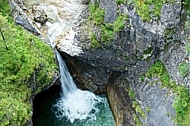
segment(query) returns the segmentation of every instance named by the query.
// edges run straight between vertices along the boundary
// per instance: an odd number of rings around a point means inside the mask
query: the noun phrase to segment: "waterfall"
[[[89,118],[90,119],[96,119],[96,118],[95,114],[100,111],[99,110],[96,106],[99,102],[103,102],[104,99],[95,95],[94,93],[87,91],[83,91],[79,89],[78,89],[73,80],[73,79],[68,70],[65,63],[57,50],[56,53],[59,65],[61,77],[61,81],[62,93],[61,91],[62,98],[58,99],[53,105],[53,109],[52,109],[54,112],[56,117],[60,119],[64,117],[67,117],[68,121],[69,119],[72,124],[76,119],[80,119],[80,120]]]
[[[57,58],[60,71],[61,79],[60,77],[62,91],[61,94],[62,97],[53,102],[52,107],[51,109],[56,118],[63,121],[60,125],[69,126],[93,126],[114,126],[114,122],[112,114],[109,108],[109,106],[106,97],[99,96],[89,91],[85,91],[78,89],[76,85],[73,80],[72,76],[70,74],[64,61],[58,51],[56,50],[54,40],[55,42],[56,37],[58,36],[67,29],[71,29],[72,23],[73,22],[68,22],[65,20],[61,20],[59,17],[55,18],[60,20],[55,20],[58,22],[53,23],[47,22],[46,24],[48,27],[48,32],[47,39],[49,42],[51,46],[55,51],[55,54]],[[51,7],[51,11],[44,6],[42,7],[46,12],[47,10],[47,15],[51,15],[56,16],[57,14],[58,16],[57,11],[53,10],[54,8],[55,7]],[[73,9],[78,9],[79,7],[74,3],[80,0],[75,0],[77,1],[71,2],[74,6],[75,5]],[[69,43],[70,39],[65,39],[64,43]],[[75,11],[78,12],[73,14],[71,14],[75,17],[80,11]],[[73,13],[73,10],[71,12]]]
[[[63,93],[62,91],[62,97],[67,98],[68,98],[67,96],[68,94],[77,90],[77,88],[73,80],[73,79],[70,74],[67,68],[65,63],[57,50],[55,50],[55,54],[56,54],[60,70],[61,79],[60,80],[62,85],[61,85]]]

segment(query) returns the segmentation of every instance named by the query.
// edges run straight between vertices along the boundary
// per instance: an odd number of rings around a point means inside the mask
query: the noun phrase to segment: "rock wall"
[[[89,1],[82,1],[86,5],[78,18],[74,22],[74,26],[71,27],[74,32],[69,32],[61,34],[56,40],[57,46],[60,50],[63,58],[65,59],[71,73],[80,88],[90,90],[97,93],[106,93],[113,111],[117,126],[140,125],[155,126],[159,126],[163,125],[172,126],[176,125],[173,119],[176,115],[176,112],[173,107],[175,100],[176,93],[172,92],[172,88],[163,87],[163,83],[159,77],[148,78],[146,74],[152,65],[157,61],[162,61],[171,80],[175,81],[179,86],[182,85],[189,87],[190,76],[188,73],[185,77],[181,77],[179,70],[179,64],[184,62],[188,63],[190,58],[186,47],[189,44],[189,40],[184,35],[184,26],[186,18],[186,12],[182,3],[182,0],[176,0],[172,2],[163,3],[158,17],[151,16],[150,20],[144,21],[144,17],[138,13],[138,9],[134,3],[123,2],[118,4],[118,0],[91,0],[90,4],[98,6],[94,9],[101,9],[105,11],[104,20],[101,25],[95,24],[93,20],[89,18],[92,15],[87,5]],[[114,23],[118,18],[120,14],[127,15],[127,19],[124,20],[124,27],[120,28],[116,33],[115,30],[113,39],[108,39],[109,43],[102,43],[101,39],[105,26],[110,23]],[[95,34],[97,40],[101,46],[97,48],[92,48],[92,42],[91,35]],[[68,40],[72,40],[71,45],[66,45]],[[46,27],[44,22],[41,27]],[[76,51],[76,47],[81,51]],[[72,34],[72,37],[66,38]],[[65,16],[58,16],[62,18]],[[119,24],[121,22],[115,22]]]
[[[147,79],[146,76],[144,77],[146,81],[140,82],[141,75],[146,75],[146,72],[155,61],[161,60],[169,74],[171,80],[175,80],[178,85],[185,85],[187,89],[189,86],[189,73],[184,79],[179,72],[179,64],[183,62],[189,62],[189,55],[186,49],[186,45],[188,45],[189,41],[183,37],[183,29],[185,21],[185,12],[181,0],[178,0],[173,3],[164,3],[161,9],[160,18],[152,18],[149,22],[144,22],[137,12],[135,7],[125,3],[118,6],[114,0],[101,0],[98,7],[105,10],[104,24],[113,22],[117,19],[118,13],[115,11],[128,15],[129,20],[125,22],[125,27],[114,35],[114,39],[107,44],[103,44],[100,48],[90,48],[90,38],[86,34],[90,36],[90,32],[86,33],[87,29],[83,26],[93,27],[92,33],[93,31],[97,36],[97,38],[101,38],[101,33],[102,29],[98,26],[93,24],[88,18],[90,14],[88,10],[84,11],[82,18],[79,18],[79,23],[76,28],[77,33],[76,38],[83,50],[83,53],[75,57],[95,66],[99,66],[110,71],[111,74],[115,71],[123,73],[117,79],[110,76],[110,80],[108,85],[107,92],[113,112],[115,116],[116,124],[119,126],[124,125],[143,125],[154,126],[165,125],[172,126],[177,125],[172,118],[177,115],[173,107],[176,98],[175,97],[176,94],[171,92],[171,89],[163,88],[162,83],[158,78]],[[129,86],[133,92],[134,90],[135,98],[131,98],[129,89],[127,92]],[[129,118],[135,113],[140,120],[140,124],[135,117]],[[134,106],[132,102],[137,101],[139,106]],[[140,105],[141,110],[136,110]],[[154,82],[154,85],[149,84]]]

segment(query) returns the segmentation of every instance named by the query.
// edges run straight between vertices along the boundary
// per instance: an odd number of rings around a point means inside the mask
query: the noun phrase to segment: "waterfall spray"
[[[51,46],[54,50],[55,54],[57,58],[60,71],[61,78],[60,79],[62,91],[61,94],[62,97],[58,99],[52,104],[52,108],[51,109],[57,119],[61,120],[65,120],[65,117],[67,121],[64,121],[70,126],[72,123],[72,126],[84,126],[84,122],[86,126],[113,126],[114,122],[113,123],[113,118],[110,110],[105,108],[109,108],[108,105],[107,99],[105,97],[101,97],[89,91],[85,91],[78,89],[73,79],[68,70],[64,61],[58,51],[56,50],[55,46],[55,42],[56,37],[60,35],[66,29],[71,29],[73,19],[75,19],[78,15],[81,10],[76,3],[80,0],[76,0],[74,1],[69,1],[71,2],[63,1],[61,2],[65,2],[68,4],[64,4],[67,8],[69,8],[72,14],[70,22],[66,20],[63,20],[58,17],[54,16],[58,16],[57,11],[55,10],[51,10],[51,9],[55,9],[52,5],[50,9],[45,8],[48,6],[42,6],[48,16],[49,15],[50,18],[51,16],[56,17],[52,19],[56,19],[54,23],[47,22],[46,24],[48,27],[48,33],[47,38]],[[68,44],[70,40],[71,39],[65,39],[64,43],[68,45],[65,46],[70,46],[71,49],[72,47]],[[100,106],[103,107],[105,111],[99,110]],[[94,124],[93,120],[97,121],[99,121]],[[79,121],[81,123],[73,123]],[[74,51],[79,50],[81,49],[77,49]],[[79,9],[80,11],[76,11]],[[111,120],[106,120],[109,119]]]

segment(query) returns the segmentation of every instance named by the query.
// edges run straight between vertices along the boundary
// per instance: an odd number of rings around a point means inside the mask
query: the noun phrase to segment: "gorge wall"
[[[173,126],[177,124],[182,125],[189,125],[190,99],[189,95],[190,77],[189,55],[190,51],[188,27],[186,25],[189,18],[183,0],[174,0],[162,1],[155,3],[152,1],[143,1],[137,0],[133,1],[117,0],[89,0],[78,1],[81,8],[78,11],[82,12],[75,17],[67,14],[63,8],[67,5],[62,5],[50,0],[45,8],[43,8],[45,1],[40,1],[29,4],[25,2],[19,5],[23,12],[26,14],[32,28],[35,28],[34,32],[40,34],[46,38],[47,32],[49,27],[49,23],[54,24],[70,20],[73,24],[68,26],[66,32],[63,33],[60,31],[55,40],[56,47],[60,50],[62,56],[65,60],[68,67],[79,88],[83,89],[87,89],[99,94],[106,93],[110,103],[111,108],[113,112],[117,126],[130,126],[137,125],[160,126],[164,125]],[[15,15],[16,22],[25,18],[19,18],[19,15]],[[56,8],[57,12],[51,8]],[[29,27],[27,23],[26,28]]]

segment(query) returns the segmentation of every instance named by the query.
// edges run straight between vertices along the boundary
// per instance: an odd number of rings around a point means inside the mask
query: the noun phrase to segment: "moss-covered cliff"
[[[13,20],[10,16],[10,11],[8,3],[8,0],[4,1],[0,1],[0,55],[1,53],[0,60],[0,126],[13,125],[19,125],[17,126],[25,125],[30,120],[32,113],[32,104],[31,106],[32,97],[39,92],[48,86],[52,82],[53,78],[58,70],[55,62],[55,58],[53,52],[49,46],[43,42],[38,38],[25,30],[21,27],[14,24]]]
[[[74,24],[73,29],[75,33],[74,37],[69,37],[69,41],[64,41],[71,33],[61,35],[56,39],[59,49],[73,57],[62,55],[67,61],[68,66],[71,66],[71,73],[76,80],[80,82],[79,87],[91,90],[98,93],[106,92],[110,102],[111,107],[115,116],[116,125],[120,126],[131,125],[151,125],[156,126],[165,125],[169,126],[180,125],[189,125],[189,94],[190,78],[189,70],[190,52],[189,13],[189,0],[107,0],[87,0],[86,4],[86,8],[78,19]],[[34,25],[39,23],[34,20],[34,14],[28,12],[34,12],[36,7],[41,6],[37,4],[30,8],[20,5],[23,11],[30,9],[27,12]],[[51,3],[57,8],[59,17],[64,20],[67,20],[59,9],[60,6],[64,8],[64,5],[58,5]],[[73,45],[81,49],[79,53],[73,50]],[[65,44],[71,41],[73,42],[68,46]],[[46,23],[42,23],[41,26],[46,26]],[[17,13],[16,17],[22,17]],[[39,18],[44,14],[38,14]],[[48,18],[47,23],[52,22]]]
[[[189,29],[189,5],[190,5],[188,0],[160,0],[156,1],[148,0],[91,0],[89,7],[89,16],[83,17],[81,25],[90,27],[88,33],[90,37],[86,39],[82,38],[87,34],[81,34],[86,30],[80,28],[81,33],[76,37],[82,46],[84,52],[79,58],[93,65],[108,69],[113,73],[121,72],[123,74],[113,80],[111,75],[108,87],[108,96],[116,119],[117,125],[161,125],[190,125],[189,120],[190,115],[189,114],[190,109],[189,82],[190,75],[189,74],[189,46],[190,42]],[[129,118],[129,110],[134,111],[135,115],[133,119]],[[119,15],[124,15],[121,19]],[[95,48],[89,48],[88,45]],[[135,96],[130,96],[130,94],[134,94]],[[120,30],[113,30],[116,28]],[[130,105],[131,109],[128,108]]]

